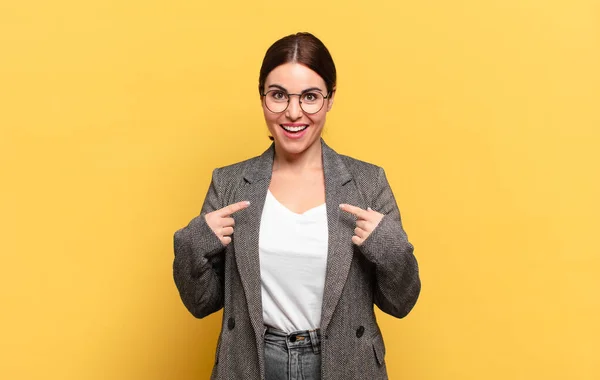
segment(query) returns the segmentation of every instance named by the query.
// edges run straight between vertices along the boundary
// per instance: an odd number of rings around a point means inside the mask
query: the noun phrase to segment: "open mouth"
[[[308,125],[291,126],[287,125],[280,125],[286,132],[291,133],[299,133],[303,131],[308,128]]]

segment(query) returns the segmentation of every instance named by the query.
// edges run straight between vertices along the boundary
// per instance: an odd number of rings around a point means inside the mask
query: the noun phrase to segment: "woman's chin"
[[[293,155],[297,155],[302,153],[306,151],[311,145],[311,141],[302,139],[303,140],[293,140],[287,139],[284,135],[283,137],[275,138],[275,142],[277,147],[287,154]]]

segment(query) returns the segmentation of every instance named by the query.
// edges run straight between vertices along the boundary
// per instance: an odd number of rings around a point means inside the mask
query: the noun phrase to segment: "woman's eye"
[[[286,94],[284,92],[280,91],[273,91],[272,93],[272,97],[277,100],[282,100],[286,99]]]
[[[318,99],[318,95],[314,93],[305,93],[304,96],[303,95],[305,101],[312,102],[316,101]]]

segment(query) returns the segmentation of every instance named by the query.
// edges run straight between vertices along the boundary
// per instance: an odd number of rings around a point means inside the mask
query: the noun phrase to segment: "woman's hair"
[[[272,70],[281,65],[287,63],[299,63],[309,68],[318,74],[324,81],[326,85],[328,94],[336,90],[336,69],[332,58],[328,50],[322,42],[316,37],[309,33],[297,33],[282,38],[274,43],[267,51],[263,60],[259,77],[259,91],[261,96],[263,96],[266,77]]]

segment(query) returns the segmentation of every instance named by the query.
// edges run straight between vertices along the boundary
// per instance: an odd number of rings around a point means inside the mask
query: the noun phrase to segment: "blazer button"
[[[229,330],[232,330],[235,326],[235,319],[232,317],[231,316],[228,320],[228,325],[227,325]]]
[[[357,338],[361,338],[363,336],[364,332],[364,330],[365,330],[363,326],[360,326],[356,331],[356,336]]]

